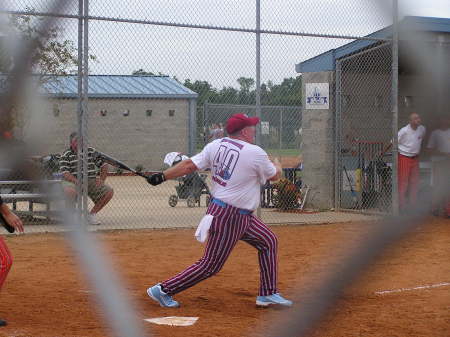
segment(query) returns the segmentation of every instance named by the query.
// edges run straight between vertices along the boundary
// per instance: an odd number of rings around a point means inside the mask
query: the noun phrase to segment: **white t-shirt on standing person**
[[[450,155],[450,129],[445,130],[437,129],[432,132],[429,139],[427,147],[430,149],[434,149],[442,153]],[[432,158],[433,161],[439,161],[445,159],[445,157],[437,155],[433,155]]]
[[[210,168],[212,176],[212,186],[211,193],[213,197],[235,207],[250,210],[254,210],[259,206],[260,200],[260,186],[276,174],[276,169],[273,163],[269,159],[267,154],[261,147],[242,141],[226,137],[214,141],[210,143],[198,154],[190,158],[199,170]]]
[[[416,156],[420,153],[422,141],[423,141],[426,131],[425,126],[419,125],[415,131],[408,123],[408,125],[400,129],[398,133],[398,148],[400,154],[405,156],[412,157]]]

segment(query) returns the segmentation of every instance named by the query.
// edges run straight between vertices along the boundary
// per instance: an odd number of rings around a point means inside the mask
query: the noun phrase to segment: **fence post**
[[[282,153],[282,142],[283,124],[283,109],[281,109],[280,112],[280,120],[279,137],[279,155],[281,159]]]
[[[261,67],[261,59],[260,55],[261,43],[260,38],[261,40],[260,23],[260,0],[256,0],[256,116],[261,119],[261,87],[260,83]],[[261,124],[259,124],[256,130],[256,144],[261,145]]]
[[[209,105],[206,101],[203,105],[203,146],[206,146],[207,142],[208,144],[208,139],[209,135],[208,132],[209,118],[208,113],[209,109],[208,107]]]
[[[341,80],[341,61],[337,60],[336,63],[336,79],[335,102],[336,107],[335,114],[335,168],[334,172],[335,182],[335,188],[334,207],[336,211],[340,209],[341,202],[340,198],[341,192],[341,158],[342,154],[341,147],[341,97],[342,93]]]
[[[81,131],[78,137],[78,153],[81,150],[83,160],[82,163],[82,214],[86,224],[87,223],[88,207],[88,94],[89,56],[89,45],[88,34],[89,30],[88,19],[89,11],[88,13],[89,0],[83,0],[83,39],[82,84],[82,98],[81,121]]]
[[[79,0],[78,21],[78,70],[77,74],[78,86],[77,93],[78,97],[77,108],[77,133],[79,140],[82,134],[82,126],[83,104],[83,36],[83,14],[84,10],[83,8],[84,0]],[[82,151],[77,151],[77,183],[76,187],[77,191],[77,201],[76,205],[80,216],[82,215],[83,191],[82,179],[83,175],[82,171],[82,167],[83,160]]]
[[[399,37],[398,28],[398,0],[393,0],[393,29],[392,52],[392,124],[392,137],[393,135],[392,144],[393,144],[392,151],[392,211],[396,216],[399,212],[398,187],[398,139],[397,135],[398,131],[398,80],[399,82],[398,73],[398,41]]]
[[[260,25],[261,21],[260,14],[260,0],[256,0],[256,98],[255,96],[256,102],[256,116],[261,119],[261,93],[260,82],[261,68],[260,61],[261,63],[260,53],[260,49],[261,45],[260,40],[261,36],[260,29],[261,29]],[[260,122],[256,128],[256,144],[261,146],[261,124]],[[257,212],[257,216],[261,218],[261,207],[258,207]]]
[[[195,155],[196,149],[197,123],[196,125],[196,122],[197,102],[195,98],[191,98],[190,100],[189,98],[189,108],[188,129],[188,154],[190,157],[194,155]]]

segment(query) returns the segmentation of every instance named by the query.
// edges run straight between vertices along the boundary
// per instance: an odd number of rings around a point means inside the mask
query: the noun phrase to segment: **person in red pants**
[[[12,264],[12,256],[7,246],[2,237],[0,237],[0,291],[7,276]],[[20,232],[23,232],[23,224],[19,217],[13,213],[3,201],[0,196],[0,212],[4,218],[6,222]],[[7,322],[1,319],[0,320],[0,326],[4,326],[7,325]]]
[[[400,210],[403,210],[409,206],[415,205],[417,200],[419,181],[419,156],[421,149],[422,142],[426,133],[426,129],[421,123],[420,117],[416,112],[409,115],[409,123],[398,131],[398,147],[399,151],[398,160],[398,178],[399,204]]]
[[[432,157],[433,197],[433,207],[437,215],[443,215],[450,218],[450,186],[449,188],[450,180],[450,116],[441,116],[439,119],[439,128],[435,130],[431,133],[427,148],[431,151]]]

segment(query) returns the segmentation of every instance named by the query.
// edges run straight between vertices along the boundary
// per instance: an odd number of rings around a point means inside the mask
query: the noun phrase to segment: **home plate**
[[[195,324],[199,317],[184,317],[171,316],[167,317],[163,317],[155,318],[144,319],[144,321],[160,325],[181,326],[190,326],[194,324]]]

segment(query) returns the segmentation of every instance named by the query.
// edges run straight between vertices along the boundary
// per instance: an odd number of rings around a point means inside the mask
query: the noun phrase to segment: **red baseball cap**
[[[226,126],[226,131],[230,134],[234,133],[246,127],[250,126],[254,126],[258,124],[260,120],[258,117],[249,117],[245,114],[233,114],[228,120]]]

